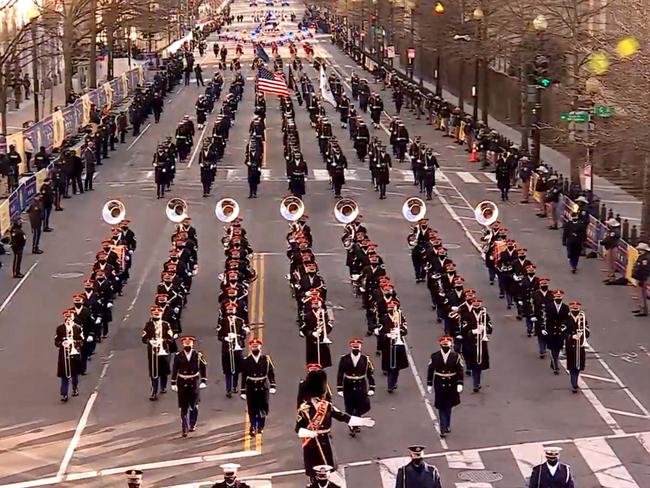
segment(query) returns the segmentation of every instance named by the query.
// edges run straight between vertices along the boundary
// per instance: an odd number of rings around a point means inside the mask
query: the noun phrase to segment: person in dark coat
[[[551,359],[550,366],[555,375],[559,375],[559,355],[564,345],[567,328],[569,320],[569,307],[563,301],[564,292],[560,290],[555,290],[552,292],[553,302],[546,309],[546,315],[545,326],[541,333],[545,338],[548,349],[551,351]]]
[[[549,446],[544,449],[545,452],[546,462],[535,466],[532,471],[528,487],[531,488],[574,488],[574,483],[571,471],[570,466],[559,462],[560,453],[562,449],[558,447],[553,447]]]
[[[409,367],[408,357],[406,351],[405,345],[402,339],[407,333],[407,323],[399,307],[399,303],[395,300],[391,300],[387,305],[388,312],[381,317],[379,321],[379,326],[375,330],[375,334],[381,338],[380,344],[381,352],[382,371],[387,372],[387,392],[393,393],[398,383],[399,371]]]
[[[632,277],[636,282],[637,289],[634,293],[638,293],[640,301],[637,307],[632,313],[636,316],[643,317],[648,315],[647,297],[645,291],[645,285],[650,275],[650,246],[644,242],[640,242],[636,248],[639,253],[639,255],[633,267],[632,273]]]
[[[399,468],[396,478],[395,488],[442,488],[442,485],[439,473],[435,466],[427,464],[424,460],[424,446],[409,446],[409,450],[411,457],[411,461],[407,464]]]
[[[248,484],[242,481],[237,480],[237,471],[240,465],[233,463],[229,463],[221,466],[220,467],[223,471],[224,480],[213,485],[212,484],[212,488],[251,488]],[[216,48],[215,51],[219,51]]]
[[[569,317],[566,324],[567,326],[565,333],[565,344],[566,362],[567,368],[570,374],[571,384],[573,393],[578,393],[579,373],[585,369],[587,340],[590,335],[589,326],[584,312],[581,308],[581,304],[577,301],[569,302]]]
[[[185,336],[180,338],[182,350],[175,355],[171,381],[171,389],[178,392],[178,405],[180,409],[182,432],[182,437],[187,437],[189,431],[195,431],[198,417],[199,390],[207,387],[207,362],[201,352],[194,350],[195,336]]]
[[[37,172],[48,167],[50,163],[50,159],[44,146],[40,146],[39,150],[34,156],[34,162]]]
[[[79,325],[74,322],[74,312],[70,310],[63,311],[64,323],[57,327],[53,345],[58,348],[57,375],[60,379],[61,384],[60,388],[61,402],[67,402],[70,383],[72,383],[72,396],[78,396],[79,375],[81,371],[81,358],[80,351],[84,340],[82,329]]]
[[[482,305],[482,301],[475,298],[472,302],[471,312],[467,314],[467,320],[461,326],[461,334],[463,337],[462,352],[467,365],[467,369],[472,372],[473,386],[473,390],[476,394],[481,388],[481,372],[490,368],[487,334],[491,334],[493,330],[491,321],[486,309]]]
[[[39,191],[42,196],[43,208],[43,232],[51,232],[53,229],[49,225],[49,221],[54,204],[55,198],[54,190],[53,190],[50,177],[46,177]]]
[[[81,154],[81,158],[85,167],[84,190],[87,191],[93,191],[93,180],[95,171],[96,163],[95,153],[93,149],[93,143],[89,142],[87,146],[83,148]]]
[[[495,170],[496,176],[497,186],[501,193],[501,201],[508,201],[509,197],[508,193],[510,188],[511,180],[510,168],[508,162],[502,158],[498,158]]]
[[[269,412],[269,394],[276,394],[275,369],[270,355],[261,353],[263,343],[261,339],[254,338],[249,341],[250,353],[242,362],[241,386],[241,398],[246,400],[250,426],[249,436],[254,436],[262,433],[265,426],[265,422]]]
[[[27,211],[29,218],[33,236],[32,243],[32,254],[42,254],[43,252],[39,246],[42,231],[43,221],[43,203],[41,194],[37,194],[33,199],[28,208]]]
[[[428,147],[424,155],[423,180],[424,186],[426,193],[426,200],[432,200],[432,193],[436,183],[435,177],[436,169],[440,168],[439,164],[435,155],[432,147]]]
[[[125,139],[127,130],[128,121],[126,111],[122,110],[116,119],[117,132],[119,136],[120,143],[125,143]]]
[[[10,230],[10,244],[13,254],[13,278],[23,278],[24,276],[21,272],[21,266],[23,253],[26,242],[26,237],[24,232],[22,229],[22,222],[20,218],[14,222]]]
[[[170,371],[169,355],[170,351],[170,346],[174,339],[173,333],[169,323],[162,320],[163,313],[163,309],[157,306],[154,306],[150,308],[151,313],[151,317],[146,323],[142,332],[142,342],[147,345],[147,350],[148,372],[151,382],[151,393],[150,400],[155,402],[158,398],[159,386],[161,393],[166,393],[167,382]]]
[[[371,360],[369,356],[361,353],[361,349],[363,342],[361,339],[353,339],[349,341],[350,353],[341,356],[339,363],[337,375],[337,394],[344,398],[345,412],[351,415],[361,416],[369,412],[371,407],[370,396],[374,396],[375,390],[374,368]],[[360,427],[350,427],[350,435],[353,437],[360,432]]]
[[[222,370],[225,376],[226,392],[227,397],[231,399],[232,393],[238,393],[238,383],[239,375],[242,370],[243,352],[246,337],[249,331],[248,327],[242,318],[236,316],[238,306],[236,302],[229,301],[225,306],[225,315],[221,317],[217,326],[217,339],[222,342],[222,352],[221,356]]]
[[[577,212],[573,212],[569,221],[565,222],[563,232],[562,242],[567,250],[567,256],[572,273],[576,273],[579,260],[583,245],[586,239],[586,228],[585,224],[579,221],[579,216]]]
[[[440,435],[443,439],[450,431],[452,408],[460,404],[460,394],[463,390],[464,379],[463,374],[463,365],[460,355],[453,350],[453,337],[445,336],[439,339],[440,351],[431,354],[427,375],[427,389],[428,393],[434,392],[434,407],[439,410],[440,426]]]

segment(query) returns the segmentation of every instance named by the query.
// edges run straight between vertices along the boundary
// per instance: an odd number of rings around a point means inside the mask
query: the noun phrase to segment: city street
[[[183,333],[195,335],[208,361],[208,388],[202,391],[198,430],[181,439],[176,394],[171,391],[150,403],[146,348],[140,340],[175,226],[164,216],[166,199],[156,200],[151,159],[158,143],[171,134],[185,113],[195,118],[194,105],[203,88],[179,85],[166,102],[160,124],[144,125],[144,135],[121,146],[100,169],[94,192],[72,200],[55,220],[56,231],[46,237],[45,249],[19,287],[9,279],[0,283],[1,380],[0,419],[0,487],[124,487],[124,472],[132,466],[144,470],[144,487],[208,486],[221,479],[219,465],[234,461],[242,466],[240,475],[254,488],[304,487],[301,443],[295,432],[297,382],[305,376],[304,343],[295,325],[295,303],[285,277],[289,268],[286,251],[287,224],[278,211],[287,189],[278,98],[267,95],[266,148],[258,199],[249,199],[244,153],[254,106],[253,49],[247,43],[241,66],[247,84],[211,197],[202,198],[198,161],[201,137],[210,132],[216,111],[208,117],[207,129],[198,131],[188,164],[178,165],[176,180],[168,196],[186,199],[199,242],[199,267],[183,317]],[[473,209],[481,200],[499,200],[493,173],[481,172],[464,150],[406,111],[401,114],[411,134],[434,146],[440,165],[435,196],[426,209],[430,224],[441,237],[468,288],[474,288],[491,315],[495,331],[490,337],[491,368],[485,374],[482,392],[473,394],[469,377],[454,414],[450,436],[439,438],[437,413],[426,390],[427,363],[444,330],[436,321],[426,284],[416,284],[406,239],[411,226],[401,215],[405,198],[418,195],[409,164],[394,161],[387,199],[381,201],[371,185],[367,162],[360,162],[333,106],[325,108],[349,164],[343,195],[357,200],[366,226],[397,289],[408,324],[409,369],[402,370],[398,390],[389,396],[380,367],[376,370],[377,388],[369,414],[377,425],[352,439],[343,423],[331,429],[339,472],[333,481],[350,488],[394,488],[396,468],[408,462],[408,445],[427,445],[427,461],[438,466],[445,488],[520,488],[526,486],[532,466],[544,461],[543,445],[562,446],[562,462],[570,463],[577,488],[644,488],[650,486],[650,391],[648,384],[650,345],[647,320],[631,317],[631,288],[602,286],[601,260],[582,261],[577,276],[570,273],[559,231],[546,231],[547,222],[534,216],[534,206],[511,202],[499,205],[500,218],[537,267],[537,275],[550,277],[552,289],[564,289],[567,301],[581,300],[591,328],[587,366],[579,394],[572,394],[567,372],[554,376],[546,360],[538,359],[535,338],[527,338],[525,327],[498,297],[498,286],[490,286],[480,250],[481,226],[474,220]],[[237,395],[226,399],[220,345],[217,338],[219,275],[224,269],[223,224],[214,217],[215,202],[225,196],[238,200],[259,277],[251,289],[250,321],[263,324],[258,333],[276,367],[277,393],[271,396],[270,413],[264,434],[253,439],[246,435],[245,404]],[[81,381],[80,395],[64,404],[59,401],[54,330],[91,267],[102,240],[111,234],[100,209],[109,198],[123,201],[138,242],[129,282],[115,302],[109,338],[101,343]],[[365,312],[352,292],[341,239],[343,228],[333,217],[334,197],[306,109],[294,102],[302,150],[310,169],[304,201],[314,240],[314,249],[335,318],[331,349],[335,365],[327,371],[331,385],[335,385],[337,360],[353,337],[365,338],[364,351],[376,362],[374,337],[366,338]],[[347,85],[353,70],[366,77],[377,91],[382,87],[323,35],[313,40],[316,52]],[[245,22],[232,24],[231,29],[253,30],[251,12],[264,9],[236,0],[231,15],[245,14]],[[381,92],[386,110],[381,127],[370,131],[388,145],[388,125],[394,112],[389,90]],[[217,69],[211,43],[224,43],[212,34],[205,57],[195,54],[207,81]],[[303,5],[292,0],[290,6],[272,9],[302,18]],[[318,74],[304,58],[305,71],[318,90]],[[234,72],[223,71],[225,94]],[[297,26],[287,21],[280,28],[293,31]],[[333,402],[342,408],[344,400],[335,395]],[[226,42],[230,58],[236,43]]]

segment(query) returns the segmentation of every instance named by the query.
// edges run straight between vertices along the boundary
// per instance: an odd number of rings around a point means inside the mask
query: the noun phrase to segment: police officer
[[[34,161],[37,172],[48,167],[50,163],[50,159],[44,146],[40,146],[39,150],[34,156]]]
[[[23,278],[24,276],[21,272],[21,266],[23,253],[26,242],[26,237],[24,232],[22,229],[22,221],[19,217],[13,224],[10,231],[10,243],[13,253],[13,278]]]
[[[250,486],[244,482],[237,480],[237,471],[240,465],[232,463],[228,463],[221,466],[220,467],[223,471],[224,480],[213,485],[212,484],[212,488],[250,488]]]
[[[579,221],[579,215],[577,212],[573,212],[569,221],[564,224],[563,235],[562,241],[567,250],[567,256],[572,274],[576,273],[579,260],[583,245],[586,239],[586,227],[584,223]]]

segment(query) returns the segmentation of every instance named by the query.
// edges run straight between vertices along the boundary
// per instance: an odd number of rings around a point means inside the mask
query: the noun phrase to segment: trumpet
[[[124,203],[119,200],[114,199],[109,201],[105,203],[102,209],[102,217],[104,221],[110,225],[115,225],[121,222],[125,218],[126,214],[126,209]]]
[[[336,220],[344,224],[348,224],[352,222],[358,217],[359,213],[359,207],[357,203],[353,200],[349,198],[344,198],[337,201],[334,207],[334,213]]]
[[[80,354],[80,353],[76,346],[74,336],[74,326],[75,324],[72,318],[67,319],[65,324],[66,328],[66,338],[64,342],[64,372],[66,378],[70,378],[72,374],[72,363],[71,365],[72,356],[76,356]]]
[[[236,200],[229,198],[225,198],[218,201],[215,207],[215,214],[218,219],[222,222],[228,223],[234,221],[238,216],[240,212],[240,207]]]
[[[295,196],[291,195],[286,197],[281,201],[280,208],[280,212],[283,218],[289,222],[293,222],[299,220],[302,216],[304,214],[305,208],[303,201],[299,198]]]
[[[483,225],[487,227],[494,223],[497,219],[499,214],[498,208],[496,204],[490,201],[482,201],[475,207],[474,212],[475,218],[479,224]]]
[[[407,199],[404,203],[402,207],[402,212],[403,216],[407,221],[412,222],[417,222],[421,220],[425,217],[426,213],[426,206],[425,202],[421,199],[417,197],[412,197]]]
[[[188,205],[183,199],[179,198],[171,198],[167,203],[165,211],[167,218],[171,221],[175,223],[179,223],[185,220],[188,216]]]

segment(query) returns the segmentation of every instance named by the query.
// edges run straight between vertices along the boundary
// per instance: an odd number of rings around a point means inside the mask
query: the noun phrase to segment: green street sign
[[[565,112],[561,114],[561,120],[565,121],[574,122],[580,122],[584,123],[589,121],[589,113],[582,111],[578,111],[576,112]]]
[[[610,106],[599,105],[595,105],[594,108],[594,114],[599,117],[605,118],[612,117],[615,113],[615,108]]]

